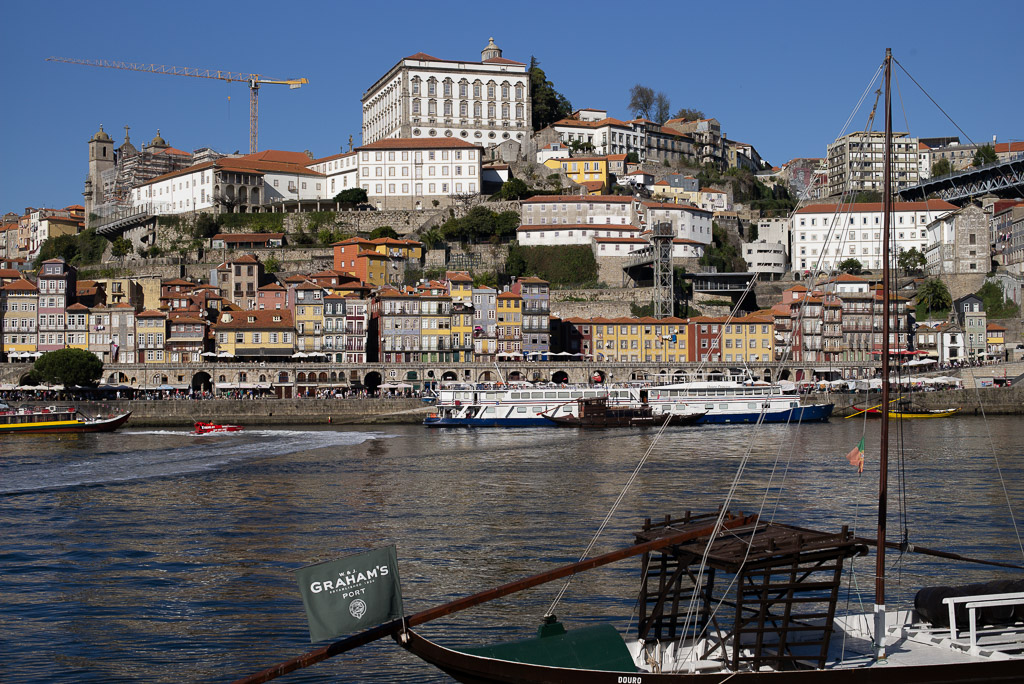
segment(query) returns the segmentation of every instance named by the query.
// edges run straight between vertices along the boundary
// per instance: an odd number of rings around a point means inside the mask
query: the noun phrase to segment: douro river
[[[385,545],[396,545],[406,611],[411,613],[578,559],[638,462],[657,438],[657,430],[580,431],[554,428],[432,431],[418,426],[270,429],[250,426],[242,433],[197,437],[180,430],[131,428],[113,434],[9,436],[0,438],[0,639],[4,656],[3,679],[14,681],[229,681],[312,649],[294,570],[302,565]],[[628,545],[644,518],[712,510],[720,503],[745,455],[749,457],[733,509],[831,531],[846,523],[859,534],[875,536],[878,424],[858,419],[833,421],[804,427],[704,426],[666,429],[593,553]],[[1018,564],[1024,559],[1009,513],[1024,513],[1024,445],[1020,417],[965,417],[914,422],[892,428],[890,536],[897,540],[905,524],[915,544]],[[561,584],[555,582],[423,625],[422,633],[452,647],[531,636]],[[556,611],[568,627],[607,618],[625,634],[634,624],[639,560],[632,559],[576,577]],[[286,677],[281,681],[446,682],[446,677],[385,639]],[[909,603],[918,586],[1021,576],[1021,572],[976,566],[953,566],[933,558],[890,551],[889,606]],[[856,566],[856,583],[842,602],[871,604],[872,556]],[[864,434],[866,467],[862,476],[844,458]],[[905,489],[905,506],[895,499]]]

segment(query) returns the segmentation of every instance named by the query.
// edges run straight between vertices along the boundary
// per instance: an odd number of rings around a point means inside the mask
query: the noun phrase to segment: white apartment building
[[[455,138],[387,138],[356,148],[359,186],[367,191],[369,203],[380,209],[422,209],[436,201],[440,204],[451,204],[453,196],[478,194],[480,190],[483,147]]]
[[[883,183],[885,133],[872,131],[851,133],[838,139],[827,147],[828,196],[837,196],[847,191],[856,192],[860,191],[881,190]],[[892,155],[892,185],[896,190],[919,183],[919,139],[909,137],[907,133],[894,133]]]
[[[572,117],[555,122],[552,127],[559,136],[561,141],[567,145],[575,142],[592,145],[592,154],[600,155],[637,153],[641,160],[646,159],[646,134],[644,128],[636,129],[629,123],[613,118],[607,117],[607,113],[602,110],[587,109],[575,112]]]
[[[865,269],[882,269],[882,232],[883,220],[881,203],[855,203],[846,205],[822,204],[806,206],[794,212],[790,229],[792,238],[790,264],[794,271],[822,270],[827,271],[837,268],[842,261],[851,258],[857,259]],[[939,199],[919,202],[894,202],[891,220],[892,238],[890,249],[895,253],[913,248],[924,254],[928,246],[927,226],[938,217],[957,210],[955,206]]]
[[[328,199],[347,189],[358,187],[358,158],[355,150],[318,159],[307,165],[310,170],[323,174],[326,178],[324,187],[325,191],[323,198]]]
[[[131,192],[132,208],[156,215],[176,214],[197,211],[239,213],[250,213],[262,204],[299,200],[314,200],[324,197],[325,178],[323,174],[306,168],[311,159],[302,153],[268,150],[239,157],[227,157],[197,165],[156,177],[137,186]]]
[[[532,118],[529,75],[526,64],[503,58],[492,37],[482,52],[480,62],[444,60],[421,52],[402,59],[364,93],[361,101],[363,114],[362,137],[364,145],[386,138],[454,138],[482,145],[497,144],[510,139],[523,142],[531,132]]]

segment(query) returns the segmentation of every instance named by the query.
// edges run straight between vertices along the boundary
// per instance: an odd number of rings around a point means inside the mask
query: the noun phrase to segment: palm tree
[[[945,284],[940,279],[929,279],[922,284],[916,294],[918,319],[923,320],[932,312],[948,311],[952,304],[951,294]]]

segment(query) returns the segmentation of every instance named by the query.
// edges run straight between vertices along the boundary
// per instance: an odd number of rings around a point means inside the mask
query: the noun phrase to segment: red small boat
[[[194,434],[200,435],[216,433],[238,432],[244,429],[241,425],[228,425],[197,421],[194,425]]]

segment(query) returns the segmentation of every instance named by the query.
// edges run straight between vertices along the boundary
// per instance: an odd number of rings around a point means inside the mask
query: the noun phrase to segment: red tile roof
[[[521,201],[525,204],[552,203],[566,202],[565,203],[581,202],[612,203],[627,204],[633,201],[632,197],[617,195],[539,195]]]
[[[811,205],[798,209],[795,213],[799,214],[820,213],[835,213],[839,210],[843,213],[872,212],[882,212],[882,203],[852,203],[843,205],[829,204],[821,204]],[[941,200],[929,200],[913,202],[893,202],[893,211],[956,211],[956,206]]]

